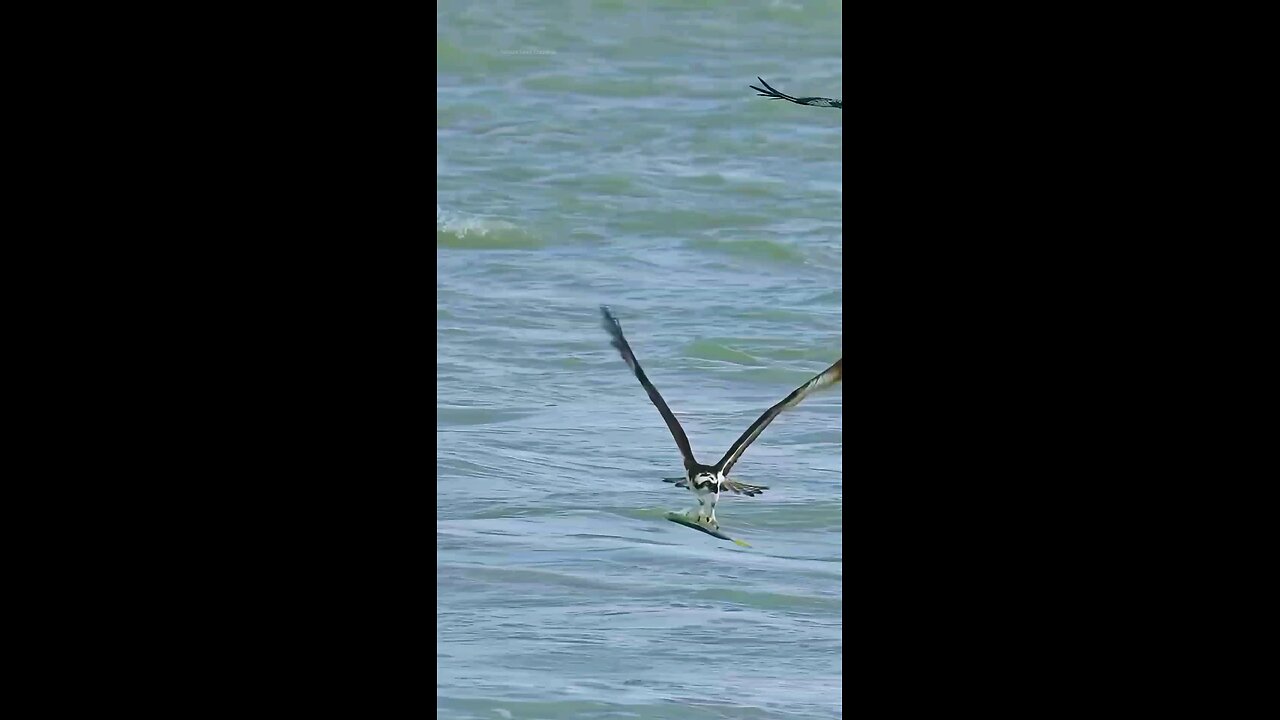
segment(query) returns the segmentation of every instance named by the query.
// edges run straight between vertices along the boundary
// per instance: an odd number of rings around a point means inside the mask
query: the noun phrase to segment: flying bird
[[[834,99],[822,97],[812,97],[796,98],[779,92],[758,76],[758,80],[763,84],[764,88],[751,85],[751,89],[757,90],[759,96],[786,100],[801,105],[821,107],[833,107],[837,109],[842,109],[841,99]]]
[[[702,465],[695,458],[689,441],[680,424],[658,391],[647,377],[624,336],[619,322],[606,306],[601,306],[604,327],[612,338],[611,345],[618,350],[622,358],[631,369],[664,419],[682,455],[686,476],[682,478],[667,478],[666,481],[675,483],[677,487],[689,489],[697,498],[698,506],[686,512],[686,516],[693,516],[697,522],[705,522],[718,529],[715,510],[721,491],[728,491],[753,497],[769,487],[736,482],[728,478],[729,472],[747,448],[780,413],[797,405],[814,391],[842,381],[842,358],[795,390],[784,399],[767,410],[736,440],[716,465]]]

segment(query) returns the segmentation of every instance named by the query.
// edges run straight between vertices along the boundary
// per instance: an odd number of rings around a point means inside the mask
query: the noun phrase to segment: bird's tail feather
[[[752,497],[760,494],[769,487],[765,486],[759,486],[728,480],[724,480],[721,484],[722,491],[730,491],[736,494],[743,494]]]

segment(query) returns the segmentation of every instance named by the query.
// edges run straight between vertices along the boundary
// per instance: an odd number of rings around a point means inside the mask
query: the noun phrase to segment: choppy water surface
[[[841,97],[841,6],[835,2],[447,2],[437,10],[437,717],[448,718],[829,718],[842,716],[842,402],[840,388],[823,392],[775,421],[735,466],[736,478],[772,488],[759,498],[725,496],[717,512],[724,529],[752,544],[747,550],[663,520],[664,512],[690,508],[693,496],[660,480],[681,474],[680,455],[661,418],[600,328],[599,304],[610,304],[649,375],[682,422],[701,461],[714,462],[759,413],[842,355],[841,111],[765,100],[746,88],[759,75],[790,94]]]

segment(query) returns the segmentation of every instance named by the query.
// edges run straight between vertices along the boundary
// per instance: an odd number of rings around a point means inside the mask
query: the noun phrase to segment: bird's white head
[[[718,479],[715,473],[707,472],[699,472],[694,475],[691,485],[695,491],[701,490],[704,491],[715,491],[718,485]]]

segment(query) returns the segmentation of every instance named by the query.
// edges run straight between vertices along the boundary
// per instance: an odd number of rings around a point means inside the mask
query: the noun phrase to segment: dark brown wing
[[[612,338],[611,344],[619,351],[623,359],[631,369],[662,416],[675,440],[683,457],[686,470],[692,467],[696,462],[688,439],[680,424],[660,394],[647,377],[631,349],[621,330],[620,324],[606,306],[601,306],[604,327]]]
[[[758,80],[766,87],[749,86],[752,90],[757,90],[760,96],[785,100],[802,105],[822,107],[831,107],[842,109],[842,100],[822,97],[810,97],[798,98],[779,92],[758,76]]]
[[[722,475],[727,475],[745,450],[773,420],[781,412],[797,405],[814,391],[841,381],[842,377],[842,358],[828,368],[795,390],[780,402],[771,407],[752,424],[735,442],[715,467]]]

